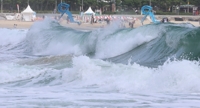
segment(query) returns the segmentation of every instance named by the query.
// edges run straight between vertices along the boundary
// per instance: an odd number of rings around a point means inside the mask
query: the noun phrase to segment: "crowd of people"
[[[80,21],[82,23],[91,23],[89,24],[102,23],[109,24],[113,22],[114,21],[119,20],[124,23],[128,23],[129,25],[129,27],[134,28],[134,25],[135,23],[138,19],[134,17],[126,16],[120,16],[104,15],[99,16],[91,15],[86,15],[84,16],[77,16],[74,18],[76,21]]]
[[[127,27],[134,28],[134,25],[138,19],[138,18],[133,17],[129,16],[122,16],[102,15],[97,16],[93,15],[87,15],[83,16],[78,15],[74,16],[75,23],[76,22],[85,23],[94,25],[95,24],[103,24],[108,25],[118,20],[119,21],[123,23],[123,25],[122,23],[123,27],[125,27],[125,23],[129,26]],[[68,16],[66,18],[64,17],[60,18],[59,16],[55,16],[51,18],[53,19],[61,22],[65,20],[67,24],[71,23]],[[35,21],[40,20],[42,20],[46,17],[44,16],[40,17],[36,17],[35,20]]]

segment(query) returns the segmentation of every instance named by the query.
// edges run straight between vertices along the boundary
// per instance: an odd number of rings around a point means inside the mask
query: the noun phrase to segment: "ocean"
[[[145,25],[137,28],[122,28],[119,20],[106,27],[92,30],[78,30],[61,26],[58,22],[48,19],[36,22],[28,29],[16,29],[0,28],[0,107],[3,108],[89,108],[200,108],[200,65],[199,61],[200,53],[200,28],[187,23],[176,24],[170,23]]]

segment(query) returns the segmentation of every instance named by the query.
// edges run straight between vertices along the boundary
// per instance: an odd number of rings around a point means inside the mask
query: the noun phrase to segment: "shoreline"
[[[80,30],[92,30],[98,28],[102,28],[106,26],[107,26],[106,22],[98,23],[92,23],[94,24],[87,23],[83,23],[80,25],[79,25],[76,23],[67,23],[67,21],[66,20],[62,20],[59,22],[61,26],[67,27]],[[0,20],[0,28],[17,29],[29,29],[32,25],[35,22],[27,22],[15,20]],[[175,23],[189,23],[195,26],[195,27],[199,27],[200,25],[200,23],[197,21],[177,21],[171,20],[168,22]],[[140,19],[137,19],[134,25],[134,29],[135,28],[142,26]],[[144,25],[152,23],[151,22],[151,21],[147,19],[143,21]],[[123,22],[123,23],[126,28],[130,28],[128,24],[128,22]],[[13,25],[17,24],[16,25],[16,26]]]

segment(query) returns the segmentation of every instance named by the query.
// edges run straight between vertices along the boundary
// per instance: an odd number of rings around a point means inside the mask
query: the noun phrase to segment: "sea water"
[[[195,108],[200,107],[200,68],[199,64],[200,48],[200,29],[190,24],[185,23],[181,24],[152,24],[139,27],[134,29],[130,28],[120,28],[120,22],[115,22],[107,27],[89,31],[83,31],[61,26],[55,21],[46,18],[44,21],[35,22],[30,29],[14,29],[0,28],[0,108],[27,108],[31,107],[60,108],[131,108],[135,107],[148,108]]]

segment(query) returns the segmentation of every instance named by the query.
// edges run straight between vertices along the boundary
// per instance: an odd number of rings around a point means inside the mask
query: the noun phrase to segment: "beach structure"
[[[92,7],[89,7],[87,11],[84,12],[84,16],[82,20],[84,21],[82,22],[89,22],[93,19],[91,18],[94,17],[96,13],[90,8]]]
[[[21,12],[21,17],[23,21],[34,21],[36,17],[36,12],[32,10],[30,6],[28,5],[26,9],[25,10]]]
[[[152,7],[147,5],[144,5],[141,9],[143,15],[146,15],[142,18],[141,22],[143,25],[143,21],[149,16],[150,17],[149,20],[152,20],[153,23],[157,23],[161,22],[159,21],[155,18],[153,11],[152,13]]]
[[[67,20],[73,23],[78,23],[80,26],[80,22],[75,21],[73,17],[71,12],[69,10],[70,5],[66,3],[60,3],[58,6],[58,12],[62,13],[61,14],[60,18],[59,19],[65,14],[67,14],[68,15]]]
[[[94,16],[95,13],[91,8],[90,6],[87,11],[84,12],[85,15],[92,15],[93,14]]]
[[[8,14],[10,15],[5,15],[6,20],[15,20],[15,16],[13,15]]]
[[[97,9],[96,11],[95,9],[95,14],[100,15],[102,15],[102,13],[101,9]]]

